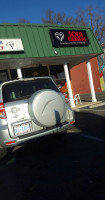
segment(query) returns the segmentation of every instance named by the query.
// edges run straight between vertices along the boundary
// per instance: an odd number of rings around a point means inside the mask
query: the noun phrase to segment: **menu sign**
[[[65,47],[80,46],[87,46],[89,45],[89,41],[85,30],[75,30],[59,29],[50,29],[50,35],[52,42],[53,46],[56,47]]]

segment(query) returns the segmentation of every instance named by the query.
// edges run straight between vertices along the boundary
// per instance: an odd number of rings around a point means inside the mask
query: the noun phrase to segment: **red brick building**
[[[90,89],[88,76],[86,62],[84,62],[82,63],[78,65],[77,65],[70,70],[71,81],[73,93],[75,94],[80,93],[80,94],[85,93],[90,93]],[[102,91],[101,88],[100,82],[99,71],[97,57],[95,57],[90,60],[92,72],[93,79],[95,92],[100,92]]]

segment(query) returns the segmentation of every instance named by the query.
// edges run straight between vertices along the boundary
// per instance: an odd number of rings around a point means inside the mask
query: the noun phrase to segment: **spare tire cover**
[[[46,127],[50,127],[55,125],[59,123],[60,123],[61,120],[64,114],[64,102],[62,98],[59,93],[55,92],[56,91],[45,89],[47,90],[41,90],[33,94],[29,100],[29,114],[32,120],[33,121],[38,125]]]

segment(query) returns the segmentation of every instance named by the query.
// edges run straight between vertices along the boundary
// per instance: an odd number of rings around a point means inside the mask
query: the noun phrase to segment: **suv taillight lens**
[[[63,96],[64,94],[66,105],[68,102],[68,98],[66,94],[67,93],[63,93]]]
[[[0,103],[0,118],[2,119],[6,119],[6,115],[5,108],[3,103]]]

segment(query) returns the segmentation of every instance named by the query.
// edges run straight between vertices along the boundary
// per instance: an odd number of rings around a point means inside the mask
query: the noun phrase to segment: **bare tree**
[[[18,22],[16,23],[30,23],[27,19],[23,18],[20,18]]]
[[[43,19],[42,17],[42,22],[48,24],[55,24],[64,25],[62,24],[69,25],[87,26],[91,27],[97,38],[99,42],[104,42],[105,40],[105,16],[99,7],[94,7],[89,6],[89,7],[84,10],[83,10],[79,8],[76,13],[76,17],[75,18],[72,16],[68,16],[64,13],[56,13],[50,9],[47,10]]]
[[[104,16],[102,10],[98,7],[94,7],[94,8],[90,6],[88,8],[83,11],[84,10],[78,9],[77,13],[79,21],[79,25],[88,26],[90,26],[95,34],[97,38],[100,42],[105,41],[105,14]]]
[[[45,16],[46,17],[42,18],[42,22],[45,24],[56,24],[55,19],[55,14],[51,9],[47,9],[45,15]]]
[[[65,24],[70,25],[73,19],[72,17],[65,16],[67,15],[64,13],[56,13],[50,9],[47,9],[46,14],[45,12],[45,16],[46,17],[42,18],[42,22],[45,24],[56,24],[60,25]]]

